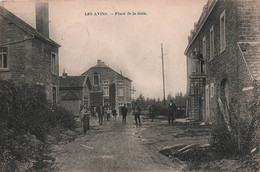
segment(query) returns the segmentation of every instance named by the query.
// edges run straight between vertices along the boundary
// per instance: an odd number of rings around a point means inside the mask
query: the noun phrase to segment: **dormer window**
[[[95,72],[93,76],[93,84],[95,85],[99,85],[99,74]]]

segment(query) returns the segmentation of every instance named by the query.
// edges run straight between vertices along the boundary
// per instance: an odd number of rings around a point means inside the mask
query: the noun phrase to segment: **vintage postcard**
[[[182,171],[259,171],[259,126],[260,122],[259,107],[260,53],[260,1],[253,0],[107,0],[0,0],[0,171]]]

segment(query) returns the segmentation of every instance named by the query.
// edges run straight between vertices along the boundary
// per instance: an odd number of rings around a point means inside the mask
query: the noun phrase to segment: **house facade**
[[[36,29],[35,29],[25,22],[0,5],[0,76],[0,80],[8,80],[21,81],[29,83],[43,85],[46,89],[47,99],[53,103],[58,103],[59,87],[59,52],[58,52],[60,45],[49,38],[49,30],[48,7],[48,3],[36,3]]]
[[[260,80],[260,3],[256,0],[230,0],[226,1],[220,0],[209,0],[204,7],[199,21],[194,24],[194,28],[190,33],[188,45],[185,51],[187,59],[187,88],[188,98],[186,108],[187,115],[195,119],[211,123],[217,123],[232,106],[236,106],[238,115],[246,114],[248,110],[247,105],[252,99],[252,87],[254,82]]]
[[[87,82],[87,77],[85,76],[67,76],[67,73],[63,72],[63,75],[59,77],[60,82],[59,93],[60,91],[59,97],[60,105],[65,108],[72,112],[75,116],[79,116],[80,115],[80,111],[82,106],[85,106],[89,108],[90,104],[90,98],[89,89]]]
[[[115,71],[109,67],[99,60],[97,60],[97,64],[89,69],[87,71],[82,74],[82,76],[88,76],[89,78],[89,82],[91,86],[90,95],[90,105],[93,109],[94,108],[100,105],[106,106],[110,106],[112,108],[116,108],[117,110],[125,104],[128,106],[126,107],[131,107],[131,100],[132,102],[131,93],[131,86],[132,80]]]

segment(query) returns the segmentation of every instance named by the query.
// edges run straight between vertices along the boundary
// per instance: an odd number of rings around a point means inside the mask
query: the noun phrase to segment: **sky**
[[[202,12],[203,7],[208,1],[206,0],[100,0],[96,1],[92,0],[49,0],[49,8],[50,38],[60,44],[59,55],[59,70],[61,75],[64,69],[68,75],[73,76],[81,74],[96,64],[98,59],[102,61],[107,65],[132,80],[132,86],[136,91],[133,95],[134,99],[141,93],[147,98],[163,98],[162,66],[161,43],[163,44],[163,51],[165,76],[166,98],[168,94],[174,95],[179,92],[186,93],[187,74],[186,71],[186,57],[184,53],[188,43],[188,37],[190,30],[194,28],[194,22],[197,22]],[[30,0],[26,0],[0,1],[0,4],[35,28],[35,2]],[[108,15],[94,15],[98,12],[106,13]],[[117,12],[126,14],[124,15],[116,15]],[[85,15],[88,13],[92,13],[92,15]]]

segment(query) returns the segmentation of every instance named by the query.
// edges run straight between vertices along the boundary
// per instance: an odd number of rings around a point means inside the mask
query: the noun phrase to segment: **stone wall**
[[[210,88],[210,83],[214,83],[214,97],[209,100],[211,118],[210,122],[216,123],[221,118],[217,100],[222,97],[222,90],[221,83],[223,80],[227,80],[228,86],[228,101],[234,98],[239,100],[241,111],[246,111],[246,102],[251,98],[244,92],[242,92],[242,88],[250,84],[250,77],[247,75],[248,71],[241,59],[239,49],[237,42],[242,41],[254,41],[259,40],[259,22],[258,24],[260,18],[255,10],[259,8],[259,4],[254,0],[245,1],[247,0],[237,1],[233,0],[225,1],[216,1],[215,6],[205,22],[196,38],[190,46],[187,52],[188,58],[192,54],[195,48],[201,52],[202,52],[202,42],[204,35],[206,38],[206,55],[205,62],[207,70],[206,77],[206,83]],[[220,15],[225,9],[226,47],[224,51],[220,51]],[[214,29],[214,58],[210,60],[210,29],[213,25]]]
[[[45,86],[48,100],[51,101],[53,100],[52,87],[56,85],[57,95],[57,99],[58,97],[59,84],[58,79],[59,75],[58,56],[58,47],[52,45],[44,41],[34,38],[30,38],[31,36],[16,25],[10,22],[1,16],[0,17],[1,32],[0,35],[0,44],[4,44],[8,48],[8,52],[7,69],[0,69],[0,79],[8,80],[9,79],[16,81],[23,81],[29,83],[36,84],[40,84]],[[53,52],[57,54],[57,73],[52,75],[51,71],[51,53]]]

